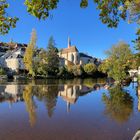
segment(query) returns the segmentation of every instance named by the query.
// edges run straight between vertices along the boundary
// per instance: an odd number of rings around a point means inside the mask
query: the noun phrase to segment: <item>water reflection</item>
[[[45,103],[46,108],[48,112],[48,116],[51,118],[53,116],[53,112],[54,112],[57,101],[58,94],[59,88],[59,86],[57,85],[52,85],[54,86],[50,85],[40,85],[35,87],[34,88],[34,94],[37,98],[38,99],[41,101],[44,101]]]
[[[77,85],[70,85],[64,84],[66,85],[61,86],[60,91],[59,89],[58,96],[59,96],[63,98],[63,100],[67,102],[67,112],[70,112],[70,106],[71,104],[75,104],[79,97],[80,96],[82,96],[92,91],[92,88],[86,87],[87,86]]]
[[[120,123],[126,122],[130,117],[131,113],[132,115],[133,109],[133,99],[128,92],[124,90],[119,86],[117,86],[109,89],[109,93],[108,94],[106,93],[103,94],[102,99],[105,105],[105,114],[109,116],[114,120],[115,120]]]
[[[29,85],[26,85],[23,91],[23,98],[25,102],[27,111],[29,115],[29,118],[31,126],[35,126],[34,125],[36,122],[36,106],[35,102],[33,98],[34,94],[33,93],[33,87],[30,83]]]
[[[76,104],[80,96],[83,96],[89,93],[94,93],[94,91],[99,91],[100,94],[100,90],[104,89],[107,93],[101,94],[102,97],[101,101],[105,104],[105,115],[110,116],[110,118],[120,123],[127,122],[130,117],[133,111],[133,99],[129,93],[121,88],[117,86],[118,87],[111,87],[107,84],[105,84],[105,81],[100,80],[101,82],[88,79],[89,80],[84,80],[82,81],[78,80],[73,82],[69,81],[68,81],[64,83],[62,81],[51,83],[52,82],[43,84],[45,83],[39,85],[38,81],[31,82],[27,84],[23,85],[19,85],[17,84],[13,85],[9,84],[1,86],[0,87],[0,102],[4,102],[8,101],[10,103],[10,107],[13,103],[24,101],[25,105],[26,105],[26,109],[29,115],[29,121],[31,126],[33,126],[36,124],[37,118],[38,101],[42,102],[46,108],[47,112],[49,118],[52,118],[55,112],[56,107],[58,99],[59,98],[66,102],[67,110],[67,112],[70,112],[70,108],[72,104]]]
[[[134,136],[132,140],[140,140],[140,129],[138,130],[137,131]]]
[[[92,91],[92,89],[91,87],[87,87],[83,85],[79,84],[61,84],[37,85],[33,82],[30,83],[26,85],[5,85],[0,87],[0,101],[3,102],[8,101],[11,106],[13,102],[14,103],[21,101],[25,101],[24,102],[26,106],[26,109],[29,115],[29,121],[31,126],[34,126],[36,122],[37,118],[36,110],[37,108],[37,100],[44,102],[46,108],[48,113],[48,117],[52,118],[57,102],[57,98],[59,97],[63,99],[66,102],[67,106],[67,112],[70,112],[70,106],[71,104],[75,104],[79,97],[80,96],[86,95],[88,93]]]
[[[7,102],[5,101],[9,102],[9,103],[11,107],[12,103],[18,102],[19,101],[23,101],[23,95],[22,97],[23,93],[23,86],[17,85],[6,85],[4,86],[0,86],[0,102]]]

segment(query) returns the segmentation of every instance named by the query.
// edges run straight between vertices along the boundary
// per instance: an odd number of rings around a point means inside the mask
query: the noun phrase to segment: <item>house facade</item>
[[[16,72],[20,70],[24,70],[25,69],[23,61],[23,59],[26,47],[27,47],[27,45],[15,44],[15,46],[12,50],[8,50],[4,52],[3,50],[3,53],[0,57],[0,66],[8,70],[14,71]]]

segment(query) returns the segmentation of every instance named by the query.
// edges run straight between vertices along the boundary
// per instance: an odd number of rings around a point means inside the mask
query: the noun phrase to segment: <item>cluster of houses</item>
[[[27,47],[27,44],[13,43],[1,43],[0,41],[0,67],[13,71],[23,71],[25,68],[23,61],[23,56],[24,58],[25,51]],[[60,59],[60,66],[63,66],[71,64],[74,65],[83,65],[89,63],[89,62],[94,63],[97,65],[100,63],[100,59],[99,61],[98,59],[88,55],[84,53],[80,53],[77,48],[76,46],[72,46],[71,43],[70,39],[68,37],[68,47],[60,50],[58,54]]]
[[[12,43],[0,43],[0,67],[1,67],[7,70],[14,71],[23,70],[25,69],[23,61],[23,59],[27,45],[26,44]]]

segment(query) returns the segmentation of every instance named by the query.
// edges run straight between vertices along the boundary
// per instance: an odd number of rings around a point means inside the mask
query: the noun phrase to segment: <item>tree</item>
[[[92,75],[93,73],[97,71],[97,69],[96,65],[92,63],[87,63],[89,64],[84,65],[84,70],[88,75]]]
[[[0,67],[0,75],[5,75],[6,73],[4,69]]]
[[[31,34],[31,38],[30,43],[29,43],[27,48],[26,49],[24,57],[24,61],[25,69],[29,72],[29,76],[30,74],[33,78],[35,76],[34,67],[34,57],[36,45],[37,37],[35,29],[33,29]]]
[[[56,45],[54,40],[53,37],[50,37],[47,48],[47,70],[49,75],[56,75],[58,72],[59,66],[59,62],[58,49],[55,47]]]
[[[94,0],[94,4],[95,2],[97,5],[97,10],[101,11],[100,12],[99,16],[101,21],[105,24],[107,24],[109,28],[110,27],[117,27],[118,23],[119,23],[120,19],[126,20],[127,17],[130,17],[132,20],[137,22],[139,20],[140,10],[139,5],[140,7],[140,1],[138,0]],[[40,20],[42,19],[44,20],[48,18],[52,10],[56,9],[58,5],[59,1],[60,0],[42,0],[44,1],[36,0],[25,0],[24,3],[27,7],[27,11],[32,15],[36,17]],[[15,26],[17,19],[18,18],[10,18],[12,17],[7,18],[7,13],[5,12],[5,8],[8,8],[8,5],[6,0],[0,0],[0,17],[2,20],[0,27],[1,28],[0,33],[4,33],[3,32],[8,33],[9,28],[10,30],[11,25]],[[88,5],[88,0],[81,0],[80,6],[85,9]],[[8,18],[8,22],[5,24],[4,20]],[[2,28],[4,24],[6,28]],[[6,29],[6,32],[5,31]]]
[[[9,14],[6,13],[6,9],[10,6],[9,5],[6,1],[7,0],[0,0],[0,34],[3,34],[1,35],[6,34],[7,34],[11,27],[14,28],[16,27],[16,23],[18,20],[18,18],[14,17],[13,18],[7,15]]]
[[[34,69],[35,75],[42,76],[43,76],[43,77],[48,75],[47,67],[48,69],[47,64],[47,54],[46,50],[42,49],[38,52],[40,53],[37,53],[35,58],[34,61]]]
[[[108,57],[101,65],[99,69],[101,71],[108,74],[109,77],[111,77],[119,83],[120,83],[126,78],[127,78],[128,71],[131,67],[133,56],[128,44],[127,44],[123,42],[119,42],[119,43],[113,46],[112,47],[111,49],[106,52],[106,53],[108,56]]]

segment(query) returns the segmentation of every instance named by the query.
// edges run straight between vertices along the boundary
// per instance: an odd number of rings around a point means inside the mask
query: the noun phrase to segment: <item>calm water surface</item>
[[[85,80],[61,81],[50,80],[46,81],[41,80],[35,81],[4,82],[0,83],[0,140],[106,140],[132,140],[132,139],[140,127],[140,112],[139,97],[137,93],[137,83],[132,83],[128,86],[123,88],[123,91],[117,87],[108,90],[103,79],[97,80],[87,79]]]

